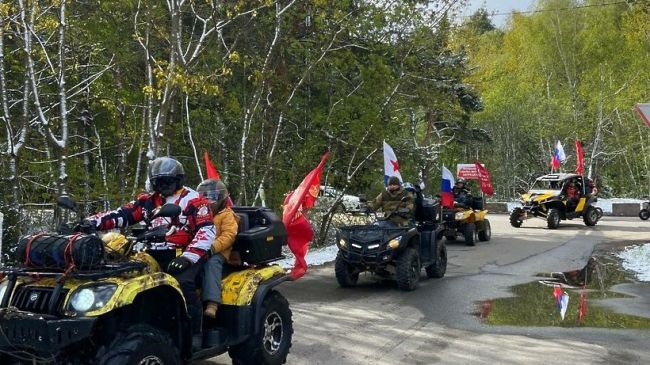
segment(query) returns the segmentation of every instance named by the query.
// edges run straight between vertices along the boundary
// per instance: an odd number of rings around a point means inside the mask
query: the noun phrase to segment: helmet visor
[[[220,193],[218,190],[209,190],[205,191],[201,191],[201,196],[211,201],[212,202],[216,202],[219,198],[221,194]]]
[[[159,192],[165,195],[171,195],[176,191],[179,180],[178,178],[170,176],[160,176],[162,177],[157,177],[152,180],[153,190]]]

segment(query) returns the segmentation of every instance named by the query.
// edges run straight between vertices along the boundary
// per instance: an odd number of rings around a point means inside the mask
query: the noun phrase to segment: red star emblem
[[[391,161],[390,162],[393,166],[393,171],[399,171],[399,166],[398,161],[389,160]]]

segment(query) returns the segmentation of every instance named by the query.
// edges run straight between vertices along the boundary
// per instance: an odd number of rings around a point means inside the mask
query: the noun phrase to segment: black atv
[[[223,280],[222,302],[215,320],[204,320],[202,347],[197,349],[191,342],[192,336],[184,297],[175,278],[161,270],[176,254],[176,249],[164,249],[167,227],[135,229],[129,237],[115,232],[105,234],[102,238],[78,225],[75,233],[64,225],[58,233],[29,235],[19,243],[17,260],[22,263],[14,267],[0,268],[0,364],[96,364],[105,365],[158,364],[173,365],[205,359],[228,352],[234,364],[255,364],[278,365],[285,363],[291,344],[293,329],[291,312],[288,301],[274,288],[289,277],[279,265],[267,265],[272,261],[282,258],[281,247],[286,241],[286,230],[280,219],[269,209],[251,207],[234,207],[235,212],[242,218],[234,249],[239,251],[244,265],[229,268]],[[181,213],[178,205],[164,205],[154,217],[173,217]],[[61,199],[61,206],[75,207],[71,200]]]
[[[441,278],[445,275],[447,264],[447,251],[444,242],[436,240],[436,213],[439,209],[437,201],[422,198],[416,200],[415,221],[412,226],[402,227],[391,227],[383,224],[390,216],[369,225],[357,225],[341,227],[337,233],[336,240],[339,250],[335,263],[335,274],[340,287],[350,287],[356,285],[360,273],[367,271],[384,278],[395,280],[399,289],[410,292],[416,288],[420,278],[421,269],[424,267],[429,278]]]
[[[648,201],[642,203],[642,207],[640,211],[639,212],[639,218],[643,220],[648,220],[650,217],[650,201]]]

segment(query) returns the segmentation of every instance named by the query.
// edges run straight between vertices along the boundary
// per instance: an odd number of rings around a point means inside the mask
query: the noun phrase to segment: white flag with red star
[[[399,169],[399,164],[395,153],[391,147],[384,141],[383,143],[384,161],[384,182],[387,187],[388,179],[392,176],[397,176],[402,183],[403,181]]]

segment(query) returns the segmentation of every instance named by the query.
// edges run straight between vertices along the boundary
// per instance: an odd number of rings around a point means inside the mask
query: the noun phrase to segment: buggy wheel
[[[521,227],[521,226],[523,222],[521,219],[522,214],[522,210],[520,208],[516,208],[511,212],[510,217],[510,222],[511,226],[517,228]]]
[[[646,209],[641,209],[639,213],[639,218],[643,220],[648,220],[650,217],[650,210]]]
[[[547,227],[550,229],[556,229],[559,227],[560,221],[560,213],[558,209],[556,208],[552,208],[548,210],[547,221]]]
[[[110,344],[99,349],[95,363],[101,365],[173,365],[180,364],[180,358],[177,349],[171,341],[170,336],[153,327],[146,325],[137,325],[129,328],[125,332],[120,332]]]
[[[488,219],[484,219],[483,224],[483,229],[478,232],[478,239],[481,241],[489,241],[491,238],[491,227],[490,223]]]
[[[252,335],[244,342],[236,346],[231,347],[228,351],[234,365],[280,365],[285,363],[291,346],[291,341],[293,332],[292,319],[292,314],[287,299],[278,292],[273,289],[265,298],[262,305],[262,324],[260,332]]]
[[[340,287],[345,288],[354,286],[357,282],[359,277],[359,272],[343,258],[342,254],[339,252],[336,258],[335,263],[335,275]]]
[[[446,245],[442,242],[437,242],[441,247],[438,253],[434,262],[430,265],[425,268],[426,273],[429,278],[441,278],[445,276],[447,265],[447,252]]]
[[[599,219],[599,213],[597,209],[592,206],[588,207],[584,215],[583,220],[585,225],[588,226],[595,226],[597,223]]]
[[[474,246],[475,244],[475,236],[476,228],[474,223],[467,223],[462,226],[463,231],[463,235],[465,240],[466,245],[470,246]]]
[[[396,267],[396,275],[397,285],[400,290],[407,291],[411,291],[415,289],[419,281],[420,273],[420,263],[417,251],[412,248],[406,248],[397,260]]]

